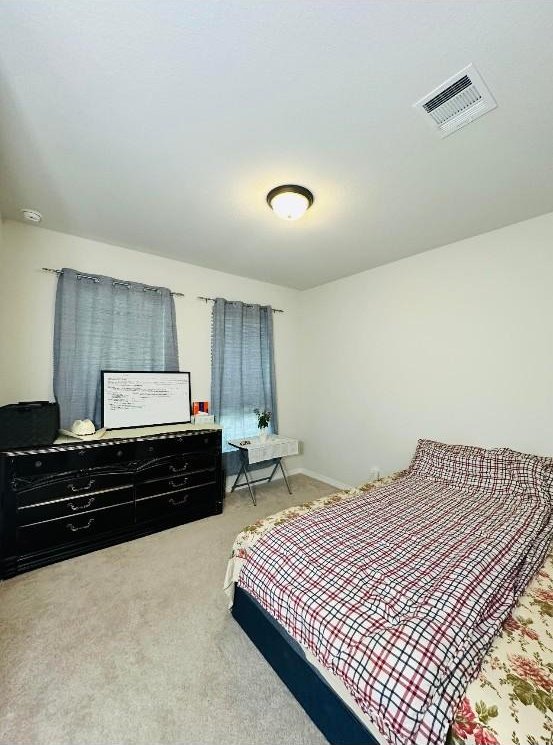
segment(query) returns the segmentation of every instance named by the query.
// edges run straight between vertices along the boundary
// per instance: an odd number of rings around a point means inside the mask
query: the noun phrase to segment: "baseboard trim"
[[[300,468],[296,470],[296,473],[301,473],[312,478],[322,482],[326,483],[339,489],[349,489],[354,488],[352,485],[341,482],[324,475],[305,468]]]
[[[300,474],[305,475],[314,479],[330,485],[338,489],[349,489],[354,488],[350,485],[333,479],[325,475],[301,467],[299,468],[286,470],[287,476],[292,476]],[[226,480],[226,491],[229,492],[235,480],[235,476],[229,476]],[[273,478],[273,481],[283,480],[282,474],[279,469]],[[247,488],[245,484],[238,487],[237,491]]]

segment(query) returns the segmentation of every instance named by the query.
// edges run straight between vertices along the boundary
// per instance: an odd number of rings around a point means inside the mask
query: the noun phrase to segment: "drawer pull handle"
[[[188,467],[188,462],[185,462],[183,466],[182,467],[178,467],[172,464],[170,465],[169,470],[173,473],[177,473],[186,471]]]
[[[88,508],[93,504],[95,500],[95,496],[91,496],[87,502],[86,504],[76,505],[75,505],[71,502],[69,502],[69,506],[72,511],[77,511],[84,510]]]
[[[173,480],[175,479],[169,481],[169,485],[173,488],[179,488],[186,485],[188,482],[188,477],[184,477],[184,478],[179,481],[181,482],[177,482],[177,480]]]
[[[96,518],[90,518],[87,524],[82,526],[76,526],[72,524],[74,523],[68,523],[66,527],[73,532],[76,532],[89,529],[93,524],[95,519]]]
[[[73,484],[69,484],[67,488],[74,492],[89,490],[87,489],[89,489],[94,485],[95,481],[94,479],[90,479],[88,483],[88,484],[81,486],[77,486]]]
[[[169,503],[174,506],[178,506],[183,505],[188,501],[188,495],[186,495],[180,500],[176,500],[173,498],[169,498]]]

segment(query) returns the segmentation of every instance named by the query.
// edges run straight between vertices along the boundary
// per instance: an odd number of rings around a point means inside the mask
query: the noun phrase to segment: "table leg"
[[[251,498],[254,506],[257,506],[255,494],[255,492],[250,481],[249,477],[246,463],[247,461],[247,456],[246,454],[246,459],[244,463],[244,473],[248,486],[250,493]]]
[[[280,463],[281,459],[279,458],[276,459],[277,462],[276,462],[270,475],[267,480],[267,483],[270,483]]]
[[[267,483],[271,482],[274,475],[279,466],[280,466],[283,475],[289,494],[292,494],[288,480],[282,464],[282,458],[277,458],[273,470],[268,478]]]
[[[242,461],[239,471],[233,484],[231,488],[231,492],[235,492],[234,491],[239,484],[239,479],[241,475],[244,470],[244,464]]]
[[[252,487],[253,483],[249,478],[248,471],[248,457],[247,452],[245,455],[240,449],[239,454],[240,452],[241,464],[240,469],[231,488],[231,492],[234,492],[237,487],[242,486],[246,483],[249,489],[250,495],[254,506],[257,506],[255,492]],[[239,479],[243,472],[245,478],[245,482],[239,483]]]
[[[284,468],[282,464],[282,459],[279,459],[279,461],[277,465],[280,465],[281,470],[288,490],[289,494],[292,494],[290,487]]]

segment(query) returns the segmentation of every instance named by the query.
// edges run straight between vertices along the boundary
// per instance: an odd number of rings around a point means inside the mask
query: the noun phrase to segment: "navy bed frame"
[[[312,720],[332,745],[378,745],[377,741],[349,708],[309,663],[295,640],[274,620],[261,607],[246,591],[236,585],[232,615],[294,696]]]

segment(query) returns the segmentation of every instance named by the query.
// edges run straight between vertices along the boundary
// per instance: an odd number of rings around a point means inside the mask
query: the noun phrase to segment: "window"
[[[270,306],[249,305],[216,298],[213,309],[212,346],[212,409],[217,421],[223,428],[224,467],[227,473],[236,473],[239,468],[238,453],[226,444],[229,439],[243,438],[257,434],[257,416],[252,412],[254,408],[267,409],[273,412],[269,431],[277,431],[277,422],[273,343],[273,314]]]
[[[60,406],[61,427],[69,428],[75,419],[91,418],[100,427],[101,409],[100,370],[105,369],[118,370],[178,371],[178,353],[174,301],[169,289],[116,280],[110,277],[84,274],[65,267],[58,279],[56,302],[54,341],[54,394]]]

